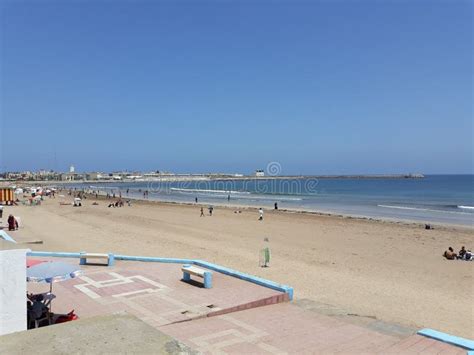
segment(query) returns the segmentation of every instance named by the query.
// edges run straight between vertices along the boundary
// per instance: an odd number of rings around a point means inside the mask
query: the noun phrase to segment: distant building
[[[71,173],[64,173],[60,175],[61,179],[59,180],[65,181],[69,181],[84,180],[85,176],[83,174]]]
[[[256,170],[255,172],[255,176],[258,177],[264,177],[265,175],[264,170]]]
[[[91,172],[86,174],[86,179],[89,180],[100,180],[102,178],[102,174],[98,172]]]

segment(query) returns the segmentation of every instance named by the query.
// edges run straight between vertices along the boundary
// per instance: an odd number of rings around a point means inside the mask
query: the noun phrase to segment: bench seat
[[[183,265],[182,269],[181,269],[183,273],[183,281],[190,281],[191,279],[191,275],[199,277],[203,279],[204,288],[212,288],[212,272],[203,269],[190,265]]]
[[[114,256],[113,254],[95,253],[91,253],[81,252],[80,255],[80,265],[86,265],[87,263],[87,259],[106,259],[107,261],[107,266],[113,266],[114,264]]]

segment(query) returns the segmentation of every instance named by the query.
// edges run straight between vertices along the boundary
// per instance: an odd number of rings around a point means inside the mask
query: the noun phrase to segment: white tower
[[[70,173],[74,173],[75,171],[75,167],[72,165],[71,164],[69,171]]]

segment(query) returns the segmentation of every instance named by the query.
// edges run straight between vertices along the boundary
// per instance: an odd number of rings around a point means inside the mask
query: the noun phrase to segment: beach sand
[[[264,221],[258,222],[258,212],[252,208],[235,214],[233,208],[214,208],[214,216],[200,217],[200,207],[150,202],[134,202],[131,207],[107,208],[108,201],[98,200],[99,206],[92,206],[93,198],[85,199],[83,207],[62,206],[58,203],[64,199],[48,199],[40,206],[26,206],[6,207],[4,217],[10,213],[20,216],[23,226],[19,231],[9,233],[19,242],[42,240],[44,244],[28,244],[31,250],[109,252],[131,255],[192,258],[201,259],[292,286],[298,299],[305,298],[341,308],[354,315],[368,316],[414,328],[428,327],[459,336],[474,338],[474,262],[447,261],[441,255],[450,245],[457,251],[463,245],[473,249],[474,239],[473,229],[443,226],[427,231],[422,225],[384,222],[300,213],[265,211]],[[270,268],[259,268],[259,249],[270,247],[272,256]]]

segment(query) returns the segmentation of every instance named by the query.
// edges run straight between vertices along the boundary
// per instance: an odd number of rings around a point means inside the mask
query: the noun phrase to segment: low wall
[[[247,274],[215,264],[210,263],[202,260],[171,258],[146,257],[142,256],[132,256],[116,254],[108,254],[113,256],[115,260],[149,262],[173,263],[182,264],[193,264],[233,277],[281,292],[286,293],[290,302],[293,298],[293,288],[289,286],[281,284],[255,276]],[[79,258],[80,258],[81,253],[58,252],[36,251],[28,252],[28,256],[45,257]]]
[[[27,311],[26,306],[26,254],[29,249],[12,249],[10,250],[4,250],[0,251],[0,335],[26,330],[27,329],[26,318]]]

